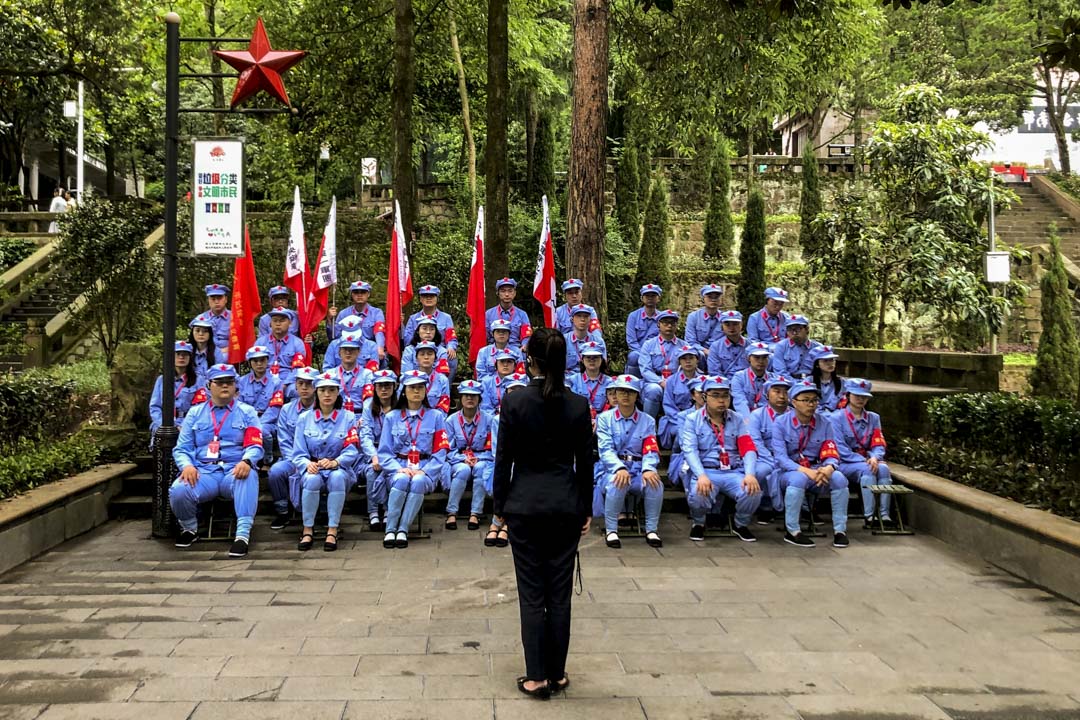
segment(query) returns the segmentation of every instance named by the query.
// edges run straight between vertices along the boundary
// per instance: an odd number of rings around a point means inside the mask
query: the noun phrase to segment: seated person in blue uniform
[[[483,542],[485,547],[498,547],[503,548],[509,545],[508,531],[504,518],[493,514],[489,528]],[[528,375],[515,373],[506,378],[504,389],[506,395],[528,385]],[[488,464],[484,479],[484,491],[487,496],[493,496],[493,484],[494,462]],[[497,409],[491,416],[491,446],[493,455],[497,444],[499,420],[499,414]]]
[[[213,325],[208,319],[196,318],[189,323],[190,332],[188,340],[193,349],[193,361],[198,382],[200,388],[206,384],[208,369],[214,365],[226,362],[228,358],[227,346],[216,346],[213,342]]]
[[[265,346],[269,351],[269,372],[280,379],[284,387],[288,390],[292,384],[292,375],[295,369],[306,366],[307,349],[301,339],[289,333],[291,316],[289,311],[277,309],[269,311],[271,330],[270,335],[260,336],[255,345]]]
[[[297,397],[286,402],[279,413],[277,421],[278,447],[281,457],[271,465],[268,476],[268,483],[274,505],[275,515],[270,526],[274,530],[279,530],[288,526],[292,519],[290,505],[299,511],[301,507],[301,498],[300,475],[292,460],[296,426],[300,415],[314,407],[315,401],[315,391],[313,383],[319,372],[314,368],[306,367],[298,370],[294,375],[294,386]]]
[[[830,415],[844,406],[844,380],[836,373],[837,355],[830,346],[821,345],[811,350],[810,357],[812,365],[811,378],[821,394],[821,402],[819,406],[819,411]]]
[[[269,353],[266,347],[256,345],[247,350],[246,359],[251,370],[237,380],[237,399],[255,409],[260,419],[264,448],[264,460],[267,465],[272,461],[274,439],[276,435],[277,421],[280,410],[284,403],[285,395],[280,379],[268,372]]]
[[[179,425],[192,405],[195,395],[202,389],[201,398],[205,402],[205,385],[199,382],[192,360],[193,350],[191,343],[181,340],[174,343],[174,379],[173,383],[174,407],[174,425]],[[156,430],[162,426],[163,376],[159,375],[156,379],[149,404],[151,449],[153,447]]]
[[[303,413],[298,419],[294,437],[292,460],[301,477],[302,493],[302,532],[298,547],[300,551],[310,550],[313,544],[314,523],[324,490],[327,494],[327,527],[323,550],[328,552],[337,550],[340,521],[346,495],[356,481],[355,467],[359,456],[359,439],[356,414],[343,408],[340,388],[334,372],[324,372],[315,379],[316,407]]]
[[[366,367],[359,363],[361,344],[368,344],[373,348],[373,343],[363,338],[362,334],[358,332],[354,334],[344,334],[337,339],[340,363],[334,368],[323,368],[324,372],[331,372],[338,382],[344,409],[355,414],[361,412],[363,401],[369,397],[372,389],[369,385],[372,374],[377,368],[377,360],[369,359]]]
[[[526,345],[532,330],[528,315],[524,311],[513,304],[517,290],[517,282],[511,278],[505,277],[496,281],[496,290],[499,301],[497,305],[486,310],[485,319],[486,343],[493,343],[492,324],[495,320],[502,320],[509,323],[510,329],[509,345],[519,349]]]
[[[416,331],[418,322],[423,318],[430,318],[435,320],[442,342],[446,347],[450,378],[456,378],[458,341],[453,320],[450,315],[438,309],[438,299],[441,291],[437,286],[429,285],[419,287],[418,296],[422,309],[411,316],[405,325],[401,337],[405,340],[413,338]]]
[[[335,325],[341,332],[335,339],[330,342],[324,354],[323,367],[324,371],[336,368],[341,365],[341,357],[340,348],[344,338],[349,335],[357,344],[358,352],[356,363],[362,368],[373,372],[381,366],[377,344],[363,335],[361,318],[354,316],[348,316],[342,322]]]
[[[745,419],[748,419],[753,410],[766,404],[764,383],[773,375],[767,372],[772,354],[770,347],[763,343],[750,343],[747,348],[748,367],[738,372],[730,379],[733,405],[733,409]]]
[[[373,373],[371,380],[373,388],[372,398],[365,402],[360,424],[361,453],[360,474],[365,479],[370,531],[381,532],[386,528],[384,520],[390,481],[378,456],[378,448],[385,419],[392,413],[397,400],[397,375],[390,369],[382,369]]]
[[[359,325],[365,338],[374,342],[377,348],[377,358],[381,365],[385,359],[386,329],[385,315],[381,309],[369,304],[371,289],[370,283],[361,280],[352,283],[349,287],[352,304],[339,312],[334,308],[330,308],[327,317],[327,331],[329,340],[334,340],[345,331],[344,321],[348,318],[353,318]]]
[[[758,453],[755,468],[756,476],[763,493],[763,498],[758,513],[759,524],[767,524],[772,521],[775,513],[782,513],[784,509],[783,498],[779,488],[778,467],[771,449],[773,427],[777,418],[789,410],[788,393],[792,383],[786,376],[776,375],[765,381],[764,385],[767,402],[750,413],[749,420],[749,431]]]
[[[640,377],[639,356],[643,343],[649,339],[657,336],[659,332],[657,317],[659,301],[662,294],[662,287],[653,283],[649,283],[640,287],[640,296],[642,307],[631,312],[627,317],[625,334],[628,351],[628,356],[626,366],[626,373]]]
[[[402,374],[401,382],[403,390],[395,410],[385,418],[378,450],[379,462],[391,477],[386,520],[386,531],[383,541],[383,548],[408,548],[408,529],[420,511],[425,495],[433,491],[436,483],[442,475],[449,445],[443,411],[429,407],[427,396],[428,376],[416,369]]]
[[[181,529],[175,546],[189,548],[197,539],[198,505],[220,497],[233,500],[236,517],[236,535],[229,552],[230,558],[247,556],[250,542],[250,534],[257,508],[259,488],[258,476],[254,469],[264,455],[262,434],[258,416],[253,408],[237,400],[236,373],[231,365],[219,364],[208,369],[209,401],[192,407],[181,426],[178,442],[173,451],[173,458],[180,475],[170,488],[169,503]]]
[[[570,278],[563,282],[561,286],[565,303],[558,306],[555,313],[555,328],[564,335],[573,329],[571,308],[582,303],[583,283],[580,279]],[[591,320],[589,330],[600,330],[598,319],[594,310]]]
[[[231,319],[231,313],[228,307],[228,295],[231,289],[226,285],[214,283],[204,287],[206,294],[208,309],[196,317],[207,321],[211,324],[214,346],[221,348],[227,348],[229,343],[229,327]]]
[[[639,365],[643,379],[642,398],[645,412],[655,418],[660,414],[664,389],[670,376],[674,374],[678,367],[677,353],[680,348],[688,344],[676,335],[680,315],[676,311],[669,309],[658,313],[659,334],[643,343],[639,358]]]
[[[612,379],[607,375],[607,362],[603,355],[603,350],[598,344],[590,343],[582,346],[580,365],[573,374],[567,374],[567,386],[574,392],[584,397],[589,401],[591,413],[594,421],[598,413],[603,410],[606,403],[605,389]]]
[[[778,468],[780,490],[784,493],[785,515],[785,542],[807,548],[816,546],[814,541],[801,532],[800,514],[807,492],[829,491],[831,500],[834,535],[833,546],[839,548],[847,547],[849,543],[846,533],[848,505],[848,479],[838,468],[839,456],[833,425],[827,416],[817,412],[821,395],[812,381],[804,380],[793,384],[789,392],[791,409],[775,420],[771,449]]]
[[[673,487],[681,487],[686,488],[689,480],[689,465],[685,462],[681,449],[681,431],[684,424],[691,414],[704,407],[705,403],[704,395],[701,391],[701,385],[707,376],[699,375],[688,380],[687,386],[690,391],[693,404],[688,408],[680,412],[675,418],[675,435],[669,459],[668,480]]]
[[[742,334],[742,314],[736,310],[728,310],[720,312],[722,336],[715,340],[709,348],[707,366],[709,375],[719,375],[729,378],[733,378],[737,372],[748,367],[746,351],[750,342]]]
[[[746,335],[750,342],[762,342],[768,344],[774,344],[786,338],[786,323],[788,319],[788,314],[784,312],[783,308],[789,300],[788,293],[780,287],[770,287],[765,290],[766,305],[747,319]]]
[[[774,373],[786,375],[795,379],[803,379],[811,374],[812,366],[810,356],[811,351],[822,344],[809,338],[809,320],[803,315],[794,315],[789,318],[785,326],[788,338],[772,345],[771,349],[773,354],[769,370]]]
[[[609,548],[621,548],[621,542],[617,531],[619,513],[633,511],[635,497],[644,497],[646,542],[653,547],[661,547],[663,543],[658,533],[658,524],[663,498],[663,485],[657,470],[659,462],[655,419],[637,408],[641,380],[629,375],[619,375],[612,381],[611,386],[615,391],[617,407],[601,414],[596,421],[600,459],[604,469],[605,541]]]
[[[462,409],[450,415],[446,421],[450,447],[441,484],[448,490],[445,526],[446,530],[456,530],[458,509],[467,486],[472,481],[471,511],[467,526],[469,530],[479,529],[479,517],[482,513],[485,499],[484,478],[494,457],[491,442],[491,416],[479,408],[481,385],[474,380],[466,380],[459,384],[458,391]]]
[[[491,323],[490,330],[494,341],[480,349],[477,355],[474,370],[475,379],[479,382],[483,382],[488,377],[496,374],[495,359],[505,350],[511,352],[517,360],[516,365],[519,370],[524,370],[522,353],[520,349],[511,347],[509,343],[510,333],[510,324],[504,320],[496,320]]]
[[[694,404],[688,382],[699,375],[698,364],[698,350],[695,346],[685,345],[676,351],[678,361],[679,371],[666,380],[663,395],[663,404],[664,414],[658,422],[660,447],[670,449],[675,442],[678,424],[677,415]]]
[[[834,413],[831,418],[839,454],[839,471],[852,480],[857,478],[861,489],[865,527],[873,527],[874,497],[870,489],[871,485],[892,485],[891,471],[885,462],[886,444],[879,415],[866,409],[867,404],[872,396],[872,381],[859,378],[850,378],[845,383],[846,407]],[[887,527],[893,525],[890,513],[890,494],[881,494],[880,499],[881,522]]]
[[[501,405],[502,398],[505,392],[505,385],[511,375],[515,374],[515,367],[517,363],[517,357],[510,349],[501,351],[494,359],[496,370],[495,374],[487,377],[481,384],[482,394],[480,408],[489,413],[496,413]]]
[[[573,329],[564,335],[567,346],[566,368],[578,368],[581,358],[581,349],[589,343],[595,343],[602,348],[604,357],[607,358],[607,349],[601,332],[597,329],[590,329],[592,322],[592,317],[595,312],[591,306],[581,304],[571,307],[571,318]]]
[[[450,367],[448,350],[438,327],[437,321],[432,318],[423,317],[417,321],[413,335],[409,340],[409,344],[402,350],[401,369],[403,373],[418,368],[416,357],[416,348],[421,343],[429,343],[435,346],[436,352],[433,368],[434,372],[450,377]]]
[[[447,376],[436,371],[435,366],[438,346],[431,342],[424,341],[417,344],[416,349],[416,370],[426,376],[427,399],[430,407],[438,409],[445,414],[449,412],[450,404],[450,385]]]
[[[683,423],[680,433],[680,445],[685,463],[689,465],[687,495],[692,525],[689,536],[692,541],[704,540],[707,514],[721,512],[724,495],[735,501],[734,534],[744,542],[755,542],[756,538],[749,528],[749,523],[761,500],[761,492],[756,475],[756,448],[750,436],[746,420],[730,409],[730,382],[721,376],[706,376],[700,384],[705,398],[705,407],[690,414]]]
[[[288,307],[291,294],[290,289],[284,286],[274,286],[269,289],[268,294],[271,310],[284,310],[290,313],[292,318],[289,330],[290,334],[299,337],[300,333],[298,314]],[[257,328],[257,336],[263,336],[271,334],[271,317],[269,311],[260,316]]]
[[[703,307],[693,311],[687,317],[684,335],[686,343],[700,348],[703,355],[703,364],[706,363],[712,343],[722,336],[720,305],[723,292],[723,287],[713,282],[702,287],[700,291]]]

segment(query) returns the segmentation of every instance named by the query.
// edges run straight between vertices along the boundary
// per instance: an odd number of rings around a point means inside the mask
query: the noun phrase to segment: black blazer
[[[551,418],[546,417],[541,389],[543,380],[533,379],[527,387],[505,396],[501,404],[493,482],[494,511],[497,515],[510,514],[538,515],[569,514],[585,518],[591,514],[593,487],[593,464],[591,416],[587,399],[567,389],[564,393],[561,411]]]

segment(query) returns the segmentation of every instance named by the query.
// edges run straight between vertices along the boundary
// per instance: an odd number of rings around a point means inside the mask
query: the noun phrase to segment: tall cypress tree
[[[555,186],[554,165],[554,131],[549,111],[541,111],[538,118],[535,144],[534,149],[534,169],[532,181],[532,185],[529,189],[528,194],[531,200],[538,202],[543,195],[547,195],[550,200],[554,201]]]
[[[822,211],[822,202],[817,159],[814,154],[812,145],[808,142],[805,146],[802,157],[802,187],[800,199],[800,225],[799,240],[805,261],[817,258],[820,253],[820,249],[814,235],[812,224],[817,215]]]
[[[754,187],[749,194],[746,209],[746,218],[741,240],[739,257],[740,275],[738,290],[738,310],[747,318],[758,309],[763,301],[765,289],[766,231],[764,198],[759,188]]]
[[[639,286],[648,283],[656,283],[667,289],[671,286],[671,276],[668,245],[668,206],[666,185],[659,174],[652,183],[644,219],[644,229],[638,257],[638,263],[635,284]]]
[[[1076,401],[1080,384],[1080,370],[1077,359],[1080,355],[1080,345],[1072,316],[1071,297],[1060,250],[1060,239],[1057,234],[1056,226],[1051,226],[1050,235],[1052,254],[1050,264],[1040,283],[1042,328],[1035,367],[1030,377],[1031,388],[1034,395],[1055,398],[1065,398]]]
[[[621,235],[632,253],[638,250],[640,238],[640,213],[638,197],[639,186],[637,153],[632,137],[627,137],[618,161],[616,181],[616,210]]]
[[[731,173],[730,164],[730,150],[726,138],[721,138],[717,143],[712,162],[709,202],[704,229],[704,243],[703,258],[708,259],[717,259],[725,262],[730,259],[734,240],[734,226],[731,213],[730,198]]]

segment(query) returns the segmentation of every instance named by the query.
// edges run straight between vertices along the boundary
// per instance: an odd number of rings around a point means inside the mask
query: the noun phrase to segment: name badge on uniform
[[[275,376],[279,374],[280,370],[280,364],[276,362],[269,367],[271,373]]]
[[[797,462],[801,466],[807,468],[811,467],[811,462],[808,458],[801,454]]]
[[[662,377],[666,379],[670,377],[673,373],[673,371],[669,369],[663,369],[661,373]]]
[[[414,444],[408,453],[408,465],[410,469],[419,469],[420,459],[420,454],[416,446]]]
[[[218,438],[214,437],[207,445],[206,456],[207,459],[218,459],[220,456],[220,443]]]
[[[725,470],[729,470],[731,469],[729,453],[724,449],[719,452],[720,469]]]
[[[352,412],[354,409],[354,404],[352,400],[349,400],[344,403],[344,410]]]
[[[464,455],[467,461],[472,461],[475,459],[475,455],[474,451],[470,448],[466,448],[464,451]]]

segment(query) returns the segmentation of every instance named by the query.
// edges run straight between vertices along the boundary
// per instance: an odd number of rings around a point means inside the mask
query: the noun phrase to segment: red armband
[[[449,376],[450,371],[448,361],[446,358],[441,358],[438,362],[435,367],[435,372]]]
[[[359,446],[359,437],[355,427],[351,427],[348,431],[343,443],[343,447],[347,447],[351,445],[355,446]]]
[[[748,434],[747,434],[737,436],[737,446],[740,456],[744,456],[750,452],[757,452],[757,448],[752,439]]]
[[[515,368],[515,373],[520,374],[525,374],[526,370],[524,362],[518,362]]]
[[[205,388],[199,388],[194,394],[192,400],[192,405],[196,405],[201,404],[206,402],[208,398],[207,393]]]
[[[487,434],[483,450],[492,450],[492,433],[489,431]]]
[[[439,400],[437,404],[437,409],[441,410],[444,413],[448,413],[450,406],[450,397],[447,395],[442,395]]]
[[[274,392],[268,404],[268,407],[282,407],[284,402],[284,395],[283,391],[279,389]]]
[[[649,436],[643,439],[641,453],[644,455],[652,453],[658,454],[659,450],[657,440],[655,436]]]
[[[839,459],[839,455],[837,447],[833,440],[825,440],[822,444],[819,453],[819,460],[822,461],[829,459]]]
[[[372,398],[374,394],[374,389],[373,384],[365,384],[362,389],[362,400],[366,400]]]
[[[371,372],[375,372],[379,369],[379,365],[377,360],[372,359],[368,361],[365,365],[365,369]]]
[[[450,446],[447,434],[445,430],[438,430],[434,433],[433,440],[433,453],[444,450],[448,450]],[[449,402],[448,397],[446,402]]]
[[[870,445],[871,448],[879,447],[884,448],[886,447],[886,442],[880,429],[875,429],[872,434]]]
[[[295,353],[291,360],[291,368],[295,369],[305,367],[307,363],[306,355],[302,353]]]
[[[456,333],[454,327],[448,327],[443,334],[443,339],[447,342],[451,341],[456,340]]]
[[[590,318],[590,322],[588,328],[589,332],[598,331],[601,327],[598,318]]]
[[[523,323],[520,327],[520,338],[525,339],[532,336],[532,330],[531,326],[527,323]]]
[[[262,430],[257,426],[252,426],[245,429],[243,444],[244,448],[255,446],[262,446],[263,442]]]
[[[373,334],[385,334],[386,326],[384,321],[376,321],[373,325]]]

